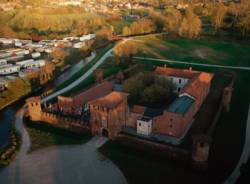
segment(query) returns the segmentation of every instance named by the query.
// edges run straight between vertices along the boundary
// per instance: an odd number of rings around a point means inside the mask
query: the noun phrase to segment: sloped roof
[[[213,78],[214,75],[209,73],[203,72],[201,72],[198,76],[191,79],[185,86],[181,91],[181,93],[187,93],[196,98],[197,98],[202,91],[204,87],[205,86],[209,84]]]
[[[131,111],[133,113],[140,114],[144,114],[144,112],[146,108],[143,106],[138,105],[134,105]]]
[[[83,105],[89,102],[104,96],[108,94],[113,91],[114,85],[110,82],[106,82],[106,81],[93,87],[73,97],[73,104],[78,107]]]
[[[31,97],[27,99],[26,98],[26,102],[37,102],[41,100],[41,97],[39,96],[33,96],[35,97]]]
[[[168,112],[176,113],[180,114],[184,114],[183,115],[187,112],[194,102],[195,100],[192,98],[186,95],[179,97],[175,99],[175,100],[167,109]]]
[[[111,109],[117,106],[122,102],[124,98],[128,96],[128,94],[126,93],[113,91],[113,92],[110,93],[105,96],[102,97],[95,100],[89,102],[89,104],[92,104]]]
[[[191,70],[183,69],[170,68],[164,67],[158,67],[155,69],[155,73],[160,74],[171,76],[173,76],[185,78],[192,78],[198,75],[201,72]]]
[[[159,116],[163,114],[163,110],[159,109],[148,108],[148,106],[145,110],[145,111],[143,115],[143,116],[153,118]]]

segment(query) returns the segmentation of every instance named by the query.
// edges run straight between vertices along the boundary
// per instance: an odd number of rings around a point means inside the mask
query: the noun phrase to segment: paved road
[[[99,137],[94,137],[88,142],[82,145],[52,147],[37,151],[27,155],[30,145],[30,141],[29,136],[22,123],[24,111],[20,110],[17,114],[16,122],[16,127],[19,132],[22,132],[22,144],[21,149],[13,162],[0,173],[0,183],[3,184],[68,184],[72,183],[77,184],[112,184],[110,183],[119,184],[126,184],[127,182],[125,178],[118,168],[110,161],[101,155],[97,150],[97,149],[107,141],[107,138]]]
[[[238,66],[233,66],[217,65],[209,64],[195,63],[191,62],[179,61],[163,59],[150,58],[144,57],[132,57],[135,59],[141,60],[156,61],[160,61],[168,63],[182,64],[186,64],[196,66],[201,66],[217,68],[231,69],[244,70],[250,71],[250,67]]]
[[[85,59],[82,60],[78,63],[73,66],[68,70],[62,74],[56,79],[54,83],[55,83],[55,85],[54,87],[60,86],[59,85],[73,76],[73,75],[81,70],[89,63],[95,58],[96,54],[95,50],[94,52],[92,52],[90,56],[85,58]]]
[[[112,48],[106,52],[87,72],[78,79],[66,87],[42,99],[42,103],[50,100],[62,94],[67,92],[78,85],[83,81],[89,77],[105,60],[110,56],[112,52]]]
[[[242,165],[247,163],[248,159],[250,159],[250,128],[250,105],[249,107],[247,123],[246,132],[245,142],[242,154],[240,159],[236,167],[229,178],[226,180],[224,184],[232,184],[236,183],[237,179],[239,178],[241,173],[240,174],[240,170],[242,166]]]

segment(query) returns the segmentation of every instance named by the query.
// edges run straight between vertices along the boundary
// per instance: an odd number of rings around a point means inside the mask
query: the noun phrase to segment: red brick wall
[[[125,98],[121,104],[120,104],[116,107],[112,109],[104,109],[101,107],[99,107],[99,109],[93,105],[90,105],[91,121],[90,119],[91,127],[91,131],[93,135],[99,134],[97,135],[102,135],[103,128],[105,128],[109,133],[109,138],[114,139],[122,129],[125,126],[127,106],[127,98]],[[108,123],[106,127],[103,126],[103,122],[104,122]],[[105,117],[106,121],[104,121],[103,117],[104,119]]]
[[[183,119],[183,118],[181,115],[173,113],[167,112],[165,112],[162,116],[156,117],[158,118],[153,119],[153,133],[157,133],[165,135],[170,135],[178,137],[180,136],[182,132],[182,128],[181,126]]]

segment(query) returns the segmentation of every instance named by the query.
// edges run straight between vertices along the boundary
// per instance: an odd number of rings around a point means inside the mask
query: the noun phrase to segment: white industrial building
[[[4,38],[0,38],[0,43],[2,43],[4,45],[9,45],[13,43],[13,40]]]
[[[142,135],[149,136],[151,134],[152,130],[152,118],[147,117],[143,117],[139,120],[137,120],[137,133]]]
[[[37,67],[41,67],[45,65],[45,60],[41,60],[43,59],[39,60],[30,59],[22,61],[16,63],[16,65],[17,65],[23,68],[30,68]]]
[[[2,65],[6,65],[7,64],[7,60],[5,59],[0,59],[0,67]]]
[[[6,61],[9,62],[15,62],[23,59],[25,57],[22,55],[18,55],[20,56],[12,56],[4,59],[8,60]]]
[[[77,42],[79,43],[75,43],[73,46],[73,48],[75,48],[79,49],[85,46],[86,44],[83,42]]]
[[[35,59],[41,57],[41,56],[40,52],[34,52],[36,53],[32,53],[31,55],[33,59]]]
[[[95,38],[97,36],[94,34],[89,34],[87,35],[82,35],[84,36],[80,37],[80,41],[87,41]]]
[[[5,66],[0,68],[0,75],[7,75],[17,73],[20,71],[20,66],[14,65],[15,66],[12,65],[10,66]]]

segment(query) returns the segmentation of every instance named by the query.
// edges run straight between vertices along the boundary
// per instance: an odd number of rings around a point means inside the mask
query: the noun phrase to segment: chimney
[[[189,71],[192,71],[192,67],[189,67]]]

